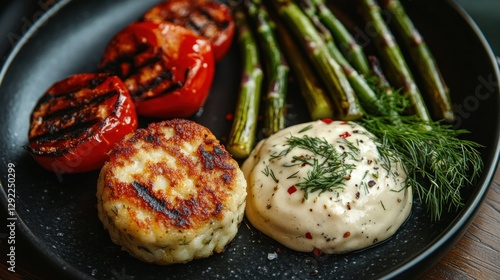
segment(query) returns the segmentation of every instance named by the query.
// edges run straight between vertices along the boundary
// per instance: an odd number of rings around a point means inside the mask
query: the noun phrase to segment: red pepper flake
[[[318,257],[322,255],[322,251],[320,249],[316,248],[314,248],[313,251],[314,256]]]
[[[312,234],[309,232],[308,231],[305,235],[306,238],[309,239],[313,239]]]
[[[340,138],[345,139],[348,137],[352,136],[351,135],[349,132],[345,132],[345,133],[339,135]]]
[[[340,124],[342,125],[346,125],[350,123],[348,121],[344,121]]]
[[[297,191],[297,189],[293,184],[292,186],[288,188],[288,193],[291,195]]]
[[[227,113],[225,117],[226,121],[229,121],[233,120],[234,116],[232,113]]]
[[[321,121],[327,124],[329,124],[333,122],[333,120],[328,118],[323,118]]]
[[[350,232],[349,231],[345,233],[344,233],[343,237],[346,238],[348,238],[350,236]]]

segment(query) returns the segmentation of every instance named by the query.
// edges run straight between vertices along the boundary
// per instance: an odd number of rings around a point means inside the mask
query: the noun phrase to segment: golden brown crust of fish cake
[[[235,230],[242,219],[246,193],[246,183],[237,163],[207,128],[188,120],[175,119],[149,125],[147,128],[138,130],[121,141],[109,155],[109,159],[101,171],[98,186],[98,203],[99,217],[109,232],[114,242],[119,244],[133,255],[146,261],[164,264],[189,261],[194,258],[205,257],[213,251],[220,252],[228,242],[234,238]],[[204,239],[199,246],[190,247],[185,244],[200,237]],[[180,246],[185,246],[182,256],[175,256]],[[209,248],[194,248],[206,246]]]

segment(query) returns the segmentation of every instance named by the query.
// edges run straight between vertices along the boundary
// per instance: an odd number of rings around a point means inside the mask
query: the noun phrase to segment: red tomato
[[[170,0],[157,4],[144,14],[142,20],[147,21],[160,22],[164,21],[178,24],[190,29],[199,35],[208,39],[212,42],[216,61],[222,59],[229,49],[233,40],[235,29],[235,24],[232,13],[230,8],[224,4],[213,0],[196,0],[192,1],[178,0]]]
[[[136,110],[139,115],[160,118],[183,118],[194,114],[204,103],[210,90],[215,70],[215,65],[213,53],[210,42],[184,27],[170,23],[139,22],[131,24],[116,35],[108,45],[99,65],[100,71],[111,73],[119,76],[124,82],[136,104]]]
[[[77,74],[56,83],[48,89],[38,102],[32,113],[28,138],[30,143],[27,148],[38,163],[48,170],[58,173],[79,173],[101,168],[107,158],[107,154],[115,143],[121,140],[125,135],[134,131],[138,125],[134,104],[124,84],[118,77],[105,74]]]

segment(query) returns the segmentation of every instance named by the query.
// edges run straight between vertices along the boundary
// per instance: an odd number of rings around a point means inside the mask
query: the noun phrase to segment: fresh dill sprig
[[[322,193],[329,190],[340,189],[344,187],[344,180],[355,166],[354,164],[347,164],[343,161],[348,155],[345,153],[340,153],[336,150],[335,146],[329,143],[326,139],[305,135],[302,137],[291,136],[287,138],[287,143],[288,147],[282,151],[271,155],[271,159],[285,156],[295,148],[300,148],[311,153],[299,156],[294,156],[292,162],[285,165],[287,167],[302,165],[308,165],[312,167],[308,172],[306,177],[301,181],[294,185],[304,190],[306,200],[309,193],[318,191]]]
[[[451,127],[440,122],[424,122],[413,116],[402,114],[405,106],[404,97],[397,92],[389,96],[381,96],[380,100],[387,112],[397,111],[398,114],[367,114],[359,123],[376,136],[379,143],[379,152],[383,158],[400,158],[409,176],[405,185],[412,187],[421,201],[427,206],[433,220],[439,220],[445,208],[450,212],[453,208],[457,209],[463,205],[460,189],[473,183],[478,179],[483,167],[483,162],[478,149],[482,146],[472,141],[461,139],[460,136],[469,132],[462,129],[456,130]],[[384,169],[389,170],[391,166],[384,166]],[[383,162],[392,162],[387,160]]]
[[[273,180],[275,183],[279,183],[279,181],[275,175],[273,170],[268,166],[266,166],[266,167],[262,172],[266,177],[270,176]]]
[[[309,125],[301,129],[298,133],[303,133],[307,131],[312,129],[314,127],[311,125]]]

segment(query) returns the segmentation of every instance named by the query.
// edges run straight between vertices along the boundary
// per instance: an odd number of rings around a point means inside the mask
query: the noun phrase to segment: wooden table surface
[[[466,232],[457,243],[438,263],[423,274],[420,279],[454,279],[500,279],[500,236],[500,216],[499,212],[500,202],[500,168],[499,168],[490,187],[486,197],[476,216]],[[56,269],[39,255],[35,251],[22,236],[16,236],[16,273],[7,272],[7,264],[5,260],[0,263],[0,279],[38,279],[42,280],[49,279],[62,279],[53,275],[60,275]],[[4,260],[7,252],[7,245],[5,237],[0,240],[0,251]]]
[[[498,168],[491,186],[490,187],[485,199],[476,216],[466,232],[458,242],[435,266],[430,269],[423,275],[422,279],[500,279],[500,216],[499,212],[500,202],[500,168]]]

